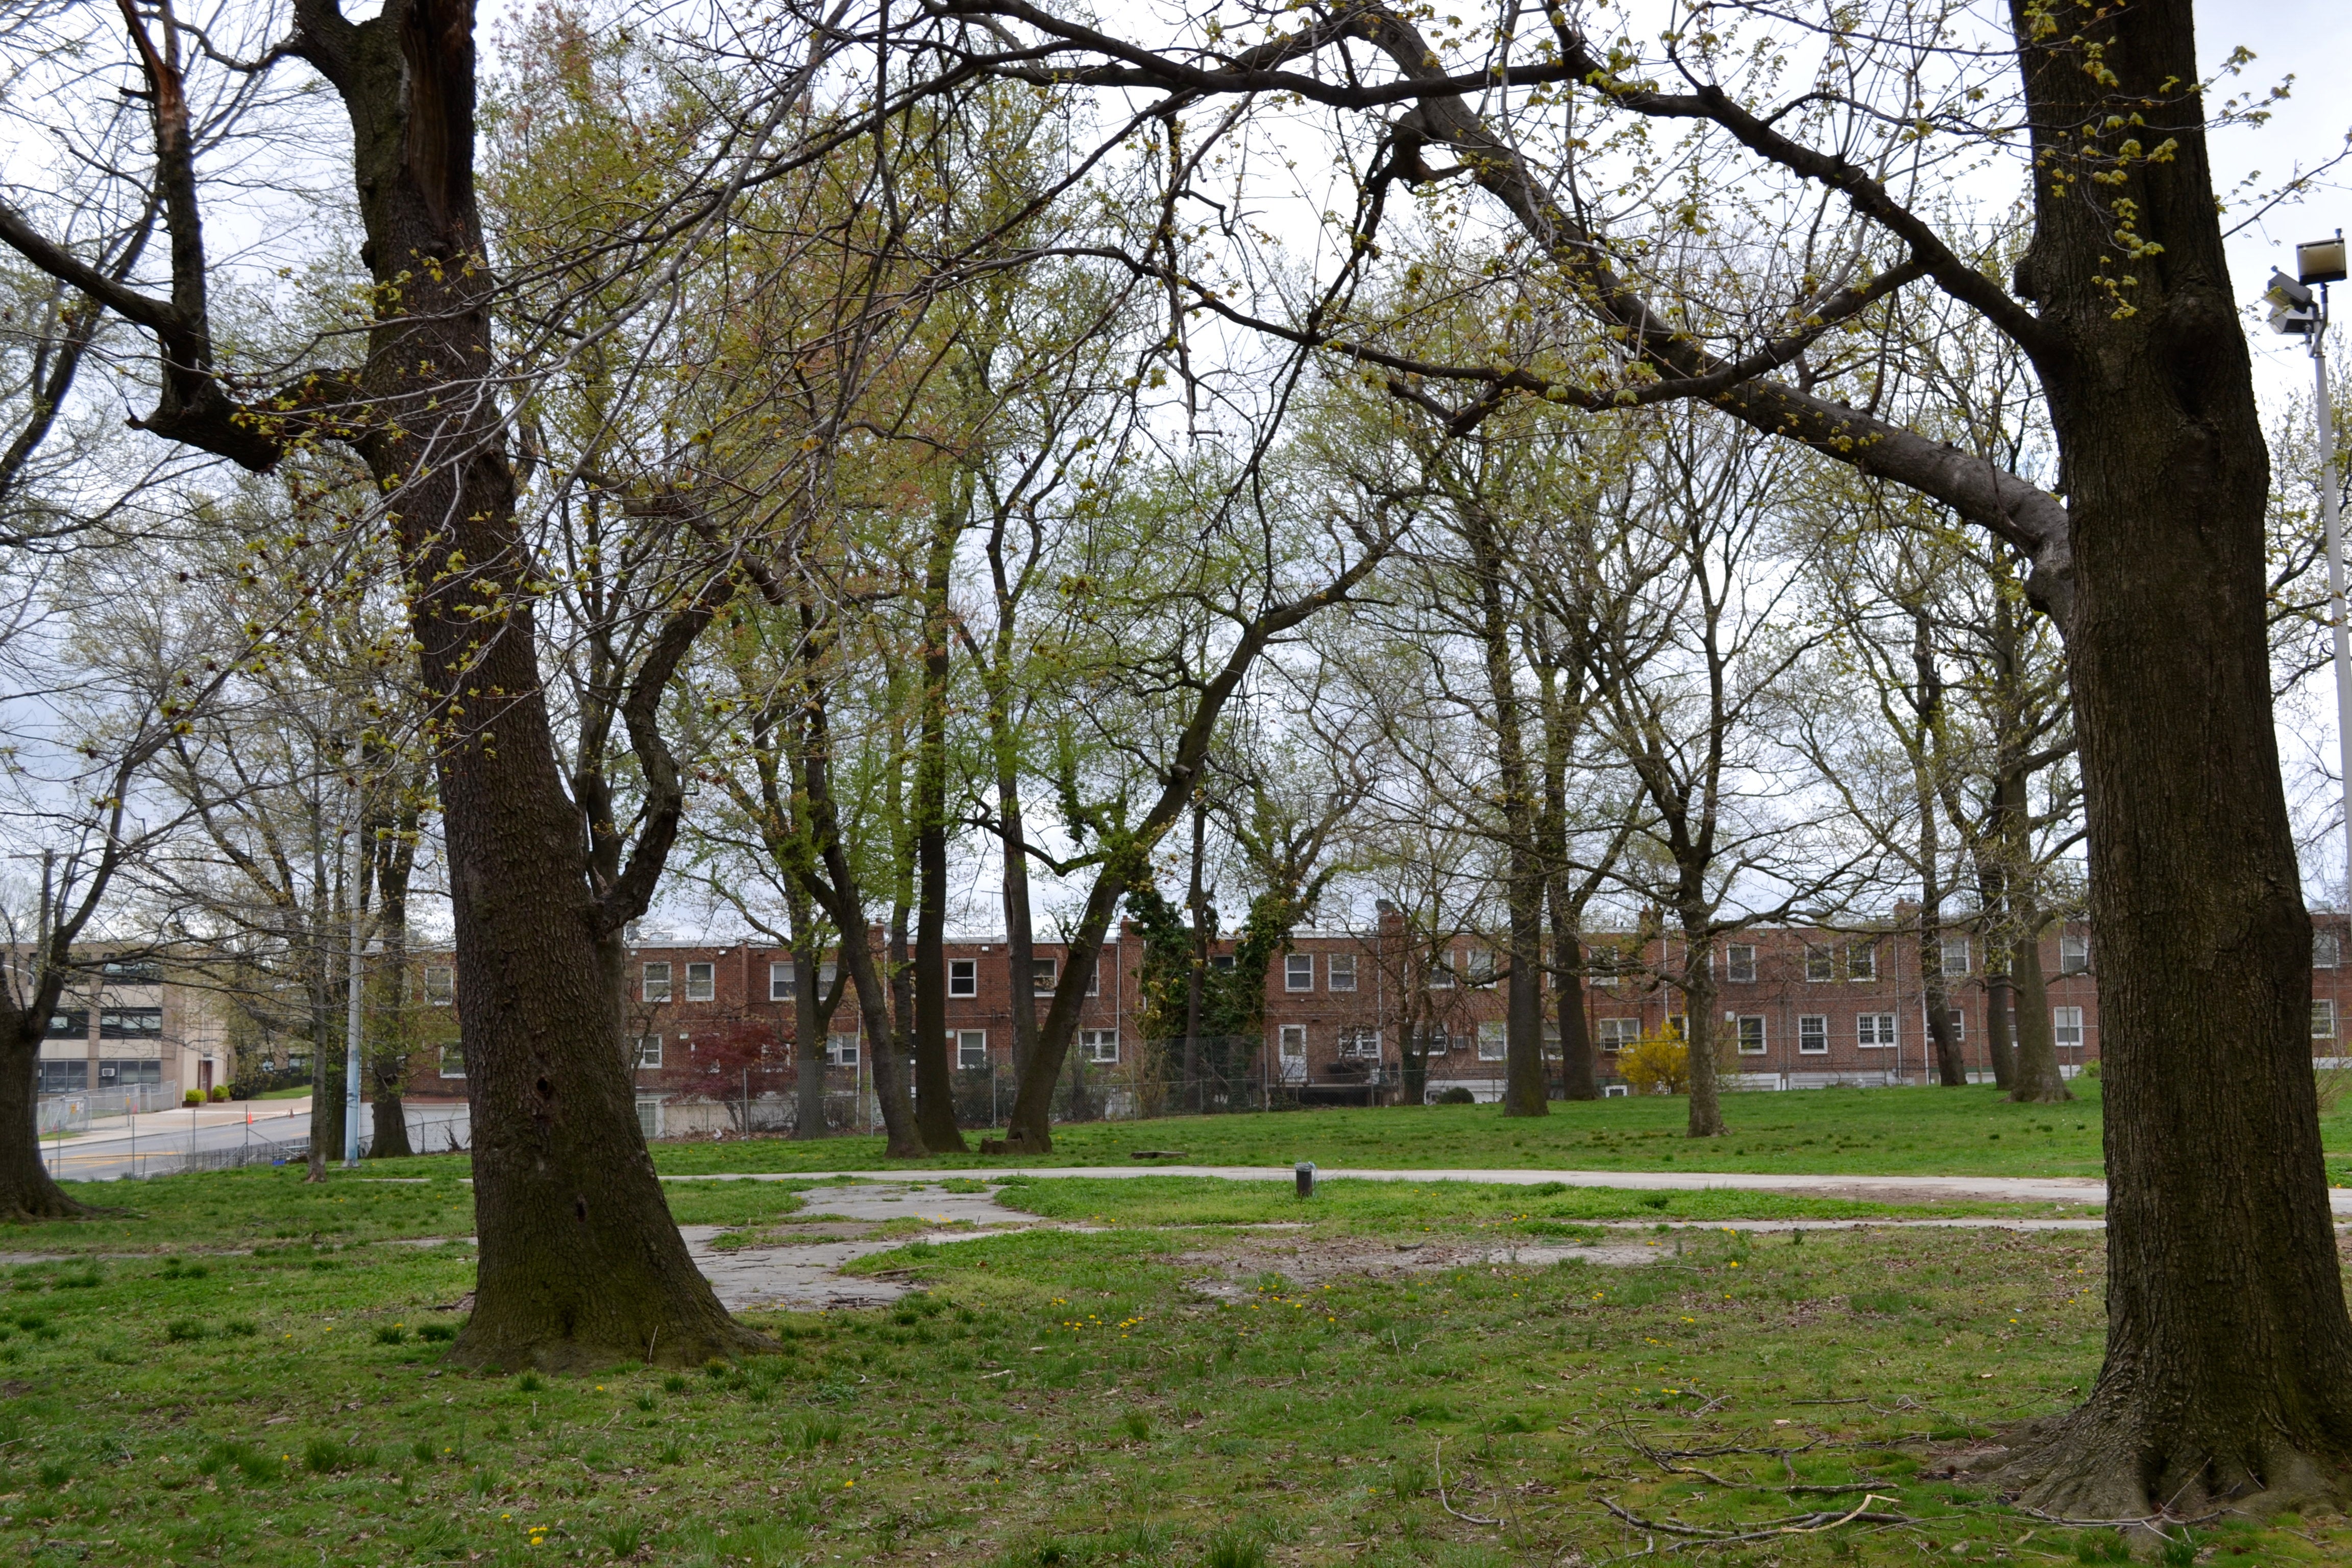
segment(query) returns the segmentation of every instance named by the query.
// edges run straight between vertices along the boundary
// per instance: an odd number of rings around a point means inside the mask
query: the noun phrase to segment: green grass
[[[703,1568],[887,1561],[997,1568],[1499,1567],[1641,1553],[1643,1538],[1602,1508],[1721,1528],[1880,1495],[1915,1525],[1786,1538],[1705,1560],[1786,1565],[1920,1563],[1929,1554],[2074,1562],[2076,1536],[1917,1473],[1940,1447],[2079,1398],[2101,1357],[2100,1238],[2080,1234],[1673,1231],[1646,1268],[1475,1266],[1395,1272],[1396,1247],[1353,1238],[1381,1228],[1479,1242],[1531,1205],[1599,1207],[1642,1194],[1332,1185],[1307,1206],[1274,1188],[1227,1193],[1184,1182],[1034,1184],[1021,1201],[1094,1204],[1117,1227],[912,1246],[861,1261],[865,1271],[910,1271],[922,1292],[883,1310],[753,1314],[780,1352],[703,1372],[619,1365],[587,1376],[472,1376],[439,1362],[473,1272],[472,1249],[392,1244],[447,1216],[459,1189],[333,1182],[305,1193],[275,1173],[228,1173],[110,1189],[151,1215],[16,1232],[14,1247],[177,1227],[174,1253],[19,1267],[0,1277],[0,1553],[34,1564],[397,1565],[641,1563]],[[2218,1563],[2345,1561],[2352,1531],[2315,1519],[2288,1531],[2247,1520],[2204,1535]],[[1288,1203],[1318,1216],[1307,1233],[1186,1228],[1219,1201],[1234,1218]],[[681,1211],[740,1215],[789,1194],[740,1183],[673,1192]],[[1628,1437],[1659,1447],[1765,1449],[1696,1460],[1722,1481],[1663,1470]],[[320,1234],[252,1256],[254,1209]],[[1239,1299],[1213,1300],[1191,1287],[1223,1258]],[[1789,1482],[1852,1490],[1790,1496]]]
[[[2098,1084],[2078,1079],[2074,1102],[2053,1107],[2012,1105],[1992,1088],[1843,1089],[1726,1095],[1723,1105],[1732,1135],[1698,1143],[1685,1138],[1687,1100],[1665,1096],[1553,1103],[1547,1118],[1507,1120],[1494,1105],[1321,1110],[1056,1126],[1053,1154],[1036,1159],[949,1155],[914,1163],[936,1166],[1131,1164],[1134,1149],[1181,1151],[1187,1163],[1272,1166],[1309,1159],[1327,1168],[1492,1169],[2066,1176],[2098,1176],[2103,1169]],[[888,1165],[877,1138],[845,1137],[803,1143],[782,1139],[656,1145],[656,1163],[666,1173],[870,1169]],[[2352,1157],[2352,1096],[2326,1121],[2326,1146]]]

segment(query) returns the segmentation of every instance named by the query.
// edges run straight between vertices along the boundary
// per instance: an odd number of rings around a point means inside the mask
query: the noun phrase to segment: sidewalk
[[[177,1131],[191,1132],[227,1126],[275,1124],[290,1118],[307,1121],[312,1101],[307,1097],[289,1100],[209,1102],[200,1106],[98,1119],[68,1141],[78,1149],[96,1144]]]

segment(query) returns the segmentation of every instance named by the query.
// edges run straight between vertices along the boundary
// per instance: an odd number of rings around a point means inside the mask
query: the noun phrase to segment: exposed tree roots
[[[2228,1514],[2260,1519],[2319,1504],[2340,1508],[2352,1497],[2352,1467],[2276,1432],[2252,1443],[2217,1440],[2177,1426],[2159,1433],[2095,1401],[2073,1412],[2020,1426],[2006,1434],[2009,1446],[1977,1469],[1978,1478],[1997,1486],[2019,1510],[2072,1526],[2103,1525],[2147,1537],[2176,1537],[2180,1528]]]

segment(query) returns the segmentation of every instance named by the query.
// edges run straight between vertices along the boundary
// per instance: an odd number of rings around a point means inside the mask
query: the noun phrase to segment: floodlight
[[[2311,289],[2281,271],[2273,271],[2263,299],[2270,307],[2269,321],[2273,331],[2283,334],[2297,335],[2309,333],[2317,321],[2316,297]]]
[[[2296,247],[2299,279],[2305,286],[2346,280],[2347,276],[2346,243],[2340,232],[2332,238],[2301,244]]]

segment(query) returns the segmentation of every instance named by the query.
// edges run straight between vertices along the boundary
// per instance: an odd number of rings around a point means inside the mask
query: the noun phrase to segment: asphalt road
[[[43,1141],[44,1162],[56,1177],[75,1180],[111,1180],[134,1175],[168,1173],[184,1167],[188,1154],[247,1150],[257,1160],[301,1147],[308,1136],[310,1102],[307,1100],[226,1103],[103,1121],[78,1136]],[[467,1109],[462,1105],[410,1105],[404,1109],[411,1143],[421,1152],[436,1152],[467,1142]],[[373,1107],[361,1106],[362,1137],[373,1132]]]

